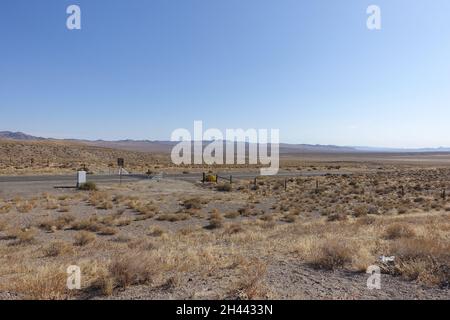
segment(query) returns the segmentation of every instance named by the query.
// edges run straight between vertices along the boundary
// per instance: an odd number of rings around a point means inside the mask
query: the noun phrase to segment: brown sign
[[[117,161],[118,166],[120,167],[124,167],[124,159],[122,158],[118,158]]]

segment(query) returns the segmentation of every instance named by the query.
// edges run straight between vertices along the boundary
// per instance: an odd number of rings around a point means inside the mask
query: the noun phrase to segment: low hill
[[[127,171],[144,172],[168,161],[168,157],[165,155],[147,153],[92,146],[81,143],[61,141],[51,141],[47,140],[37,141],[28,141],[7,140],[0,140],[0,174],[18,174],[71,173],[84,166],[96,173],[112,173],[117,170],[117,158],[125,158]]]

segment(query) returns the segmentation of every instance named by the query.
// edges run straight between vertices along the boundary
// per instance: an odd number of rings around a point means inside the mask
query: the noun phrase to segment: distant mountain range
[[[20,132],[0,131],[0,139],[6,140],[29,141],[46,141],[71,142],[80,143],[93,146],[133,151],[163,153],[169,153],[178,142],[168,141],[132,140],[119,140],[115,141],[99,140],[62,139],[37,137]],[[450,148],[443,147],[437,148],[419,148],[415,149],[407,148],[383,148],[356,146],[315,145],[305,144],[294,144],[280,143],[280,154],[313,153],[366,153],[364,152],[396,153],[419,152],[419,153],[440,152],[450,152]]]
[[[21,132],[1,131],[0,132],[0,139],[19,140],[27,140],[31,141],[42,140],[46,140],[45,138],[39,137],[34,136],[26,134]]]

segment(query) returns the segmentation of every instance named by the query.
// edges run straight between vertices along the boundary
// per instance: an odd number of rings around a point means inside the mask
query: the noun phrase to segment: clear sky
[[[41,136],[64,138],[169,140],[173,129],[184,127],[192,130],[194,120],[202,120],[206,128],[279,128],[282,142],[397,147],[427,147],[450,146],[450,0],[348,0],[344,1],[320,0],[74,0],[1,0],[0,12],[0,130],[20,131]],[[71,4],[80,5],[82,13],[82,29],[70,31],[66,27],[66,7]],[[381,6],[382,31],[368,31],[366,9],[371,3]]]

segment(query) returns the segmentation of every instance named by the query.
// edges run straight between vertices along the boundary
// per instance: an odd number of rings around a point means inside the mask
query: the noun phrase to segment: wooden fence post
[[[205,183],[206,177],[204,171],[202,174],[202,183]]]

